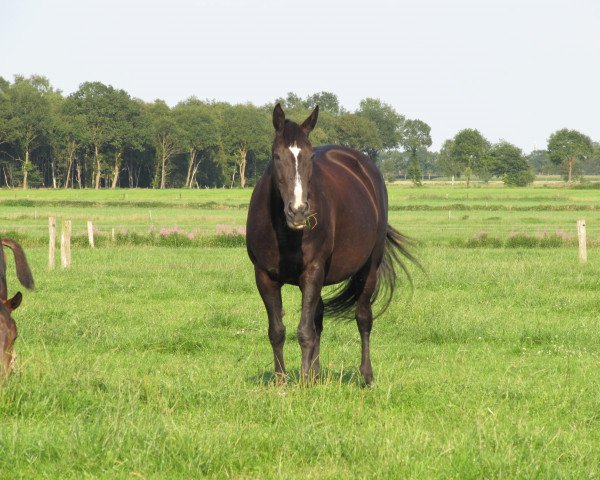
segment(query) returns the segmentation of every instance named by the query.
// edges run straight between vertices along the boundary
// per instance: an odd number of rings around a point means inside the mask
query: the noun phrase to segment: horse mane
[[[293,121],[286,119],[285,122],[283,132],[283,139],[285,143],[285,146],[289,146],[296,142],[300,138],[307,137],[307,135],[300,125]]]

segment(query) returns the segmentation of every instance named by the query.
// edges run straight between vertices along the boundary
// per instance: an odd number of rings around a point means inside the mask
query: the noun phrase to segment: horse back
[[[383,253],[387,228],[387,195],[383,179],[378,169],[368,157],[358,151],[338,146],[328,146],[315,149],[313,181],[317,183],[316,189],[322,198],[320,205],[315,205],[318,219],[323,218],[327,224],[325,229],[333,238],[329,267],[326,283],[336,283],[356,272],[372,257],[377,265],[381,260]],[[329,212],[322,216],[322,211]]]
[[[387,193],[382,175],[369,157],[356,150],[339,146],[325,146],[316,148],[314,160],[316,166],[321,172],[321,176],[325,181],[321,188],[339,192],[337,198],[333,198],[336,202],[344,204],[354,201],[360,204],[365,204],[371,207],[371,216],[377,219],[377,223],[387,224]]]

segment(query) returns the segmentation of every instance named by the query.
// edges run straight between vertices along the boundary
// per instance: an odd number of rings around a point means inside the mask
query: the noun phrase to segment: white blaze
[[[295,143],[289,147],[288,147],[294,157],[295,161],[295,169],[296,173],[295,176],[294,199],[294,203],[293,208],[298,209],[302,204],[302,195],[303,191],[298,166],[298,156],[301,150]]]

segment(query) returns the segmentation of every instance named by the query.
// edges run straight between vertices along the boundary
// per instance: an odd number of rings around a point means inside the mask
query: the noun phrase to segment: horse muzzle
[[[303,203],[297,208],[293,206],[290,201],[287,206],[285,212],[287,224],[289,228],[296,230],[300,230],[304,229],[307,224],[310,211],[308,202]]]

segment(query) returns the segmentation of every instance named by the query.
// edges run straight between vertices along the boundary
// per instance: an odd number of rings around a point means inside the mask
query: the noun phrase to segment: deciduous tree
[[[33,168],[31,157],[32,151],[39,147],[50,128],[50,101],[49,96],[54,92],[49,82],[45,77],[35,76],[28,78],[16,76],[13,84],[8,90],[8,99],[10,103],[10,124],[13,138],[19,146],[24,157],[22,166],[23,176],[23,188],[27,190],[29,173]]]
[[[426,150],[431,146],[432,142],[430,133],[431,129],[429,125],[422,121],[417,119],[409,119],[404,122],[401,133],[400,142],[410,157],[408,173],[408,177],[412,180],[415,185],[422,185],[422,170],[417,157],[418,150]]]
[[[224,109],[222,117],[221,136],[225,153],[230,158],[234,159],[240,179],[240,184],[243,189],[246,183],[246,169],[248,161],[248,154],[252,151],[256,155],[268,156],[269,149],[272,137],[270,118],[264,110],[258,108],[251,104],[230,106]]]
[[[200,155],[211,156],[220,147],[220,140],[217,115],[214,108],[210,105],[193,98],[191,98],[186,101],[179,103],[174,109],[174,114],[182,132],[182,137],[183,145],[187,152],[188,156],[188,160],[187,173],[185,183],[185,187],[192,188],[197,177],[200,163]]]
[[[183,149],[183,133],[172,111],[164,101],[157,99],[154,103],[148,106],[148,110],[151,132],[156,154],[156,164],[153,185],[154,188],[166,189],[167,176],[170,166],[170,162],[172,157]]]
[[[366,98],[361,101],[356,114],[365,118],[373,122],[377,129],[381,140],[381,148],[372,147],[368,151],[368,153],[375,161],[380,150],[385,149],[395,149],[400,143],[401,135],[401,131],[404,121],[404,117],[396,112],[394,108],[378,99],[372,98]]]
[[[382,148],[382,140],[376,127],[372,121],[364,117],[355,114],[345,113],[336,118],[335,127],[337,143],[366,153],[373,149],[378,149]]]
[[[502,178],[505,184],[512,186],[525,186],[533,181],[534,176],[528,163],[521,149],[505,141],[502,141],[492,146],[489,153],[490,157],[491,173]]]
[[[579,162],[592,155],[592,143],[589,137],[575,130],[562,129],[555,132],[551,135],[548,141],[548,151],[551,161],[556,164],[564,166],[567,176],[569,185],[572,181],[573,170]]]
[[[453,164],[460,166],[461,172],[466,178],[466,184],[469,188],[471,176],[474,173],[482,177],[489,177],[489,162],[488,151],[490,146],[489,143],[478,130],[472,129],[463,129],[455,135],[451,147],[450,154]]]

